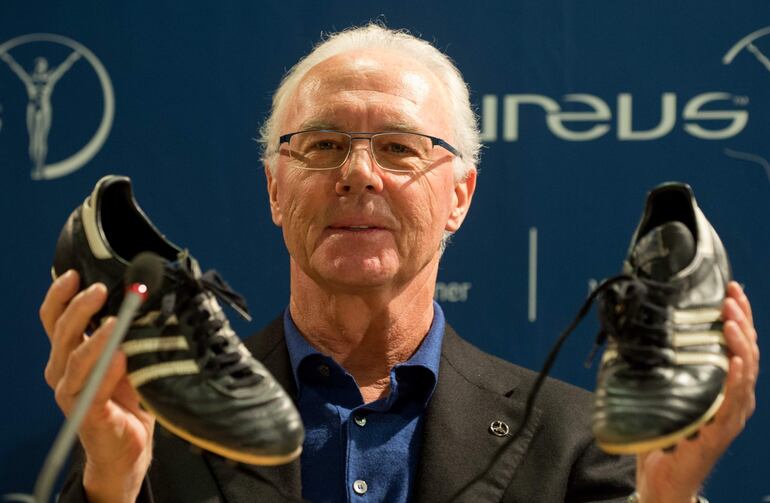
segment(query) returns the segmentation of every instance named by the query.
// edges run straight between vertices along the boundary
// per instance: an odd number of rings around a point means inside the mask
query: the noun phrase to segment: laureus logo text
[[[736,136],[745,128],[749,120],[748,97],[735,95],[725,92],[707,92],[683,99],[674,92],[663,92],[657,100],[636,100],[631,93],[620,93],[611,101],[592,94],[580,93],[564,95],[559,101],[551,97],[537,94],[505,94],[501,98],[497,95],[483,95],[481,107],[481,124],[482,142],[496,142],[499,138],[507,142],[515,142],[527,134],[522,129],[536,127],[532,124],[521,125],[521,111],[526,107],[534,107],[542,111],[546,128],[557,138],[567,141],[580,142],[596,140],[613,132],[618,141],[649,141],[661,138],[669,134],[680,124],[684,131],[693,137],[704,140],[722,140]],[[634,116],[638,106],[646,110],[660,110],[656,124],[643,126],[635,125]]]

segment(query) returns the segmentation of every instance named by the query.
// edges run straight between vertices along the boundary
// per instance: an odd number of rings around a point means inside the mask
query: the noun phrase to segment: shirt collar
[[[410,359],[405,362],[395,365],[391,373],[391,378],[396,373],[410,371],[401,369],[417,368],[421,367],[430,371],[433,377],[426,394],[426,404],[432,394],[437,382],[441,353],[441,349],[445,327],[445,318],[442,310],[438,303],[433,301],[433,319],[429,330],[417,350]],[[303,383],[299,376],[299,367],[307,357],[321,357],[331,360],[329,356],[324,355],[312,346],[301,333],[292,320],[288,306],[284,313],[283,322],[286,342],[293,374],[298,391],[302,391]]]

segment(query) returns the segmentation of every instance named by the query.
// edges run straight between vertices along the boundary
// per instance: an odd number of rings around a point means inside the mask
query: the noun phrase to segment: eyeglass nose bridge
[[[350,140],[348,146],[348,152],[343,162],[339,167],[342,172],[342,178],[346,180],[352,171],[353,159],[352,159],[354,150],[353,146],[353,142],[357,140],[368,141],[368,148],[363,149],[368,151],[371,162],[371,169],[373,170],[375,165],[382,169],[382,167],[376,157],[374,152],[372,140],[375,136],[374,134],[367,136],[354,136],[354,135],[363,133],[353,133],[349,134]],[[344,167],[347,163],[347,169]]]

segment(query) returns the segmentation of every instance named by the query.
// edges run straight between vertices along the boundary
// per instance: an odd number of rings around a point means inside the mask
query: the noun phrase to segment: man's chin
[[[395,276],[395,270],[385,267],[381,264],[363,263],[365,264],[337,264],[333,267],[324,268],[318,271],[318,276],[322,283],[322,287],[327,286],[336,290],[340,289],[356,291],[381,288],[385,288],[393,284]]]
[[[400,261],[396,254],[381,250],[376,253],[366,253],[359,249],[356,253],[336,253],[324,253],[332,250],[317,250],[321,252],[313,255],[305,270],[306,274],[323,288],[374,288],[386,286],[394,281],[400,269]]]

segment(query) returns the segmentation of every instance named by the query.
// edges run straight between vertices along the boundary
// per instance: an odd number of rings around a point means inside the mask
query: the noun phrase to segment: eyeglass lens
[[[430,138],[410,133],[380,133],[371,137],[371,150],[376,162],[384,169],[402,172],[411,172],[423,170],[430,164],[433,145]],[[299,167],[304,169],[319,170],[336,168],[345,163],[351,146],[351,136],[340,132],[311,131],[294,134],[289,141],[290,156],[299,163]],[[352,139],[369,140],[369,137],[353,137]]]

